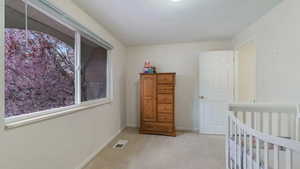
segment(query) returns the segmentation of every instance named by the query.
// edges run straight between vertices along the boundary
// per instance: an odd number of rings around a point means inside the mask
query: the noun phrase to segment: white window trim
[[[113,74],[112,57],[112,50],[107,50],[107,78],[106,82],[107,84],[106,91],[107,89],[106,93],[107,97],[112,101],[113,101],[114,92],[113,88],[114,90],[113,76],[114,78]]]
[[[75,69],[74,67],[75,75],[75,81],[74,85],[75,89],[75,105],[80,104],[81,104],[81,72],[81,40],[81,35],[77,32],[76,31],[75,38]]]
[[[81,58],[80,51],[80,42],[82,35],[78,32],[82,32],[81,31],[65,23],[59,19],[54,15],[44,10],[37,4],[32,3],[27,0],[23,0],[26,2],[32,7],[58,22],[59,23],[67,27],[75,32],[75,62],[75,101],[74,105],[59,108],[55,108],[37,112],[4,118],[4,125],[6,129],[10,129],[19,127],[42,121],[59,117],[74,113],[82,110],[89,109],[100,106],[101,105],[108,104],[112,103],[113,99],[113,86],[112,65],[111,50],[107,49],[107,74],[106,97],[94,100],[87,101],[81,102],[81,86],[80,70],[81,72],[80,63],[80,56]],[[89,32],[88,30],[82,30],[85,32]]]
[[[6,129],[10,129],[19,127],[42,121],[59,117],[74,113],[82,110],[89,109],[100,106],[101,105],[108,104],[112,102],[111,99],[106,98],[84,102],[80,104],[60,108],[56,108],[43,111],[35,112],[33,113],[16,116],[5,118],[5,127]]]

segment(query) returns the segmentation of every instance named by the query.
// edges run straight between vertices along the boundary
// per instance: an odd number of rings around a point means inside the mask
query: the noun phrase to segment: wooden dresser
[[[172,136],[176,136],[175,123],[175,77],[176,73],[160,73],[156,74],[140,74],[140,113],[141,111],[140,133],[145,134],[158,134]]]

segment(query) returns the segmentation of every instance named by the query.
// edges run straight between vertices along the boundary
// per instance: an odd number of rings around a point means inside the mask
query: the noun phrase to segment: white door
[[[233,62],[234,52],[232,51],[215,51],[213,52],[205,52],[200,54],[199,59],[199,103],[200,119],[200,132],[208,134],[224,134],[226,126],[225,124],[228,108],[228,104],[233,101],[233,74],[234,66]]]

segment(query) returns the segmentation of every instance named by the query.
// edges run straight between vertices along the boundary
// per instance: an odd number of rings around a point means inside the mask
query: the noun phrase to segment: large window
[[[80,37],[80,32],[68,25],[61,22],[26,4],[21,0],[6,0],[5,3],[5,117],[9,117],[44,111],[50,110],[56,108],[67,107],[73,105],[77,105],[85,101],[107,98],[107,90],[108,60],[107,55],[108,51],[93,40],[84,36]],[[79,67],[82,69],[75,69]],[[75,51],[81,51],[80,53]]]

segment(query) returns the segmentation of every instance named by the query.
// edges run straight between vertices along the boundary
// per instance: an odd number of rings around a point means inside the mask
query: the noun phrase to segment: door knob
[[[200,96],[200,99],[205,99],[205,96]]]

